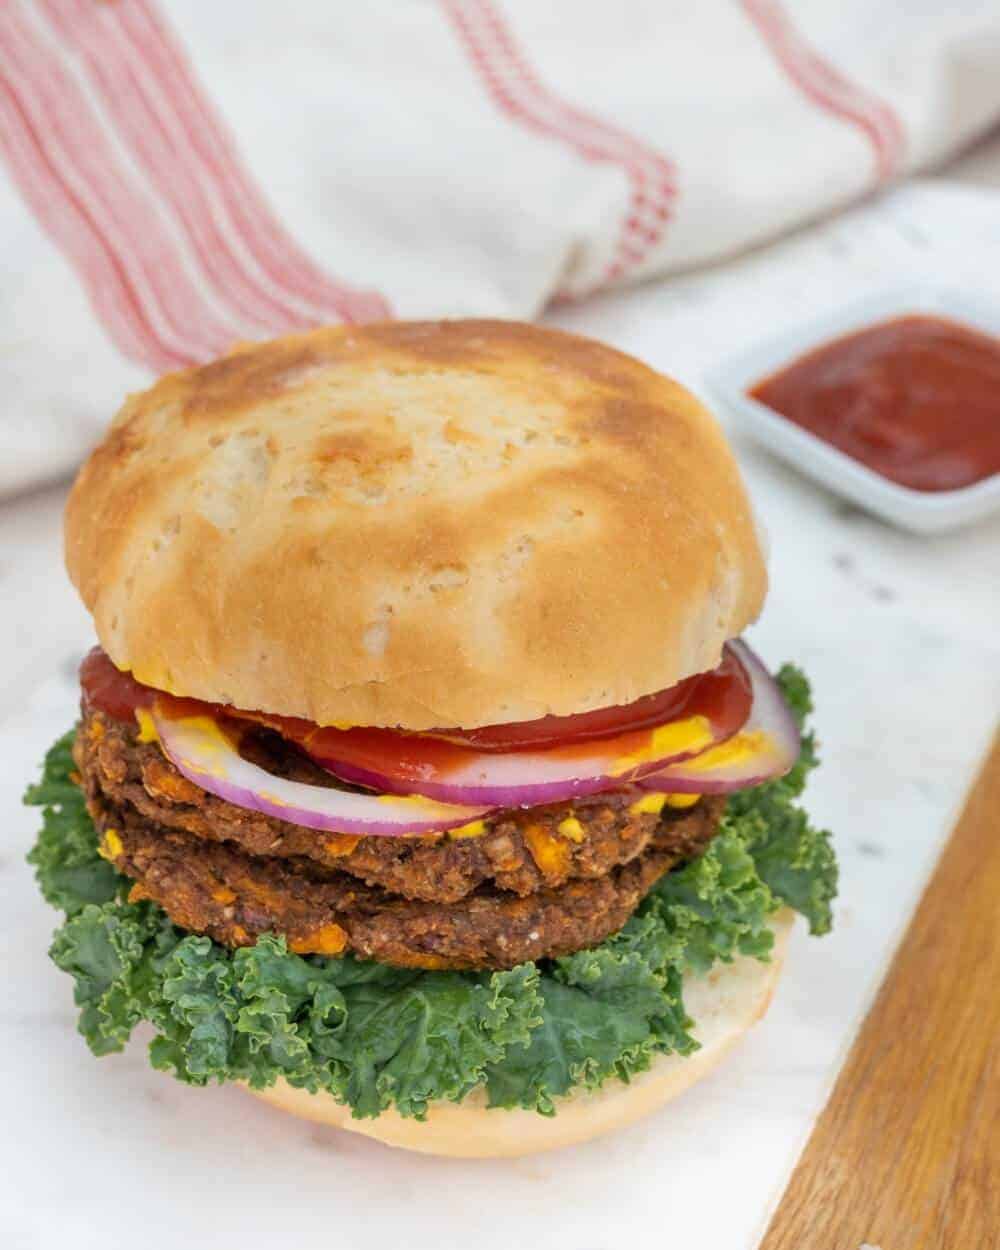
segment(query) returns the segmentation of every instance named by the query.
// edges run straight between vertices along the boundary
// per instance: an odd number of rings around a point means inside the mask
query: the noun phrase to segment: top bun
[[[726,440],[710,415],[690,393],[637,361],[591,340],[527,324],[466,320],[334,328],[247,346],[212,364],[167,376],[128,401],[78,476],[66,510],[66,562],[111,660],[143,682],[179,694],[331,724],[365,724],[421,729],[509,722],[626,703],[716,665],[723,645],[758,615],[766,590],[766,570],[748,499]]]

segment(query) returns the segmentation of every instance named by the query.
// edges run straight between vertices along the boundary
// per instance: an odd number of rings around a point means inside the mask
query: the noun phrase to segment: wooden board
[[[1000,1245],[1000,736],[994,744],[875,1001],[765,1235],[760,1250],[856,1250],[864,1244],[884,1250],[996,1250]]]

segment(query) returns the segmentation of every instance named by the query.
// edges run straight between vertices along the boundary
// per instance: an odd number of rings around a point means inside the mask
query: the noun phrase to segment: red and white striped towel
[[[1000,117],[1000,11],[995,0],[954,0],[942,6],[903,0],[624,0],[369,0],[365,5],[177,0],[0,0],[0,213],[7,247],[0,307],[0,364],[6,386],[0,492],[70,468],[122,392],[156,372],[211,358],[234,342],[328,321],[448,314],[535,315],[548,303],[704,263],[766,239],[950,153]]]

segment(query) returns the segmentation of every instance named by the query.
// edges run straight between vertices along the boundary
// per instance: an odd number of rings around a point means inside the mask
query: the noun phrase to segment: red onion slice
[[[340,779],[386,792],[416,794],[442,802],[496,808],[531,807],[621,788],[675,760],[686,759],[725,739],[706,716],[697,715],[656,728],[623,735],[609,741],[589,742],[537,752],[466,752],[469,761],[448,771],[446,780],[419,779],[407,781],[342,761],[315,757],[318,763]]]
[[[727,651],[738,669],[737,679],[746,693],[738,718],[718,715],[712,704],[693,707],[687,715],[656,725],[621,731],[609,737],[572,742],[562,745],[504,751],[483,750],[418,736],[400,736],[398,754],[391,754],[392,745],[379,740],[365,747],[323,730],[303,736],[300,743],[316,762],[341,779],[386,793],[419,795],[446,803],[502,808],[529,807],[615,790],[727,740],[745,723],[752,703],[751,683],[738,653],[727,644]],[[367,730],[355,733],[364,741]]]
[[[148,714],[165,755],[188,780],[206,791],[240,807],[314,830],[368,836],[395,836],[442,831],[468,824],[485,814],[490,808],[449,805],[419,796],[353,793],[276,777],[243,758],[217,720],[207,714],[172,718],[156,703]]]
[[[747,788],[784,775],[793,767],[800,753],[800,736],[798,727],[776,683],[758,656],[741,640],[729,644],[739,656],[751,678],[753,700],[749,717],[743,728],[725,742],[683,762],[673,764],[641,779],[639,783],[645,789],[678,793],[702,793],[719,794]]]

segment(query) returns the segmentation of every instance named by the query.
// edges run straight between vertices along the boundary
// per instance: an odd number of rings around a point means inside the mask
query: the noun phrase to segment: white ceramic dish
[[[781,458],[845,498],[903,528],[920,533],[941,532],[982,518],[1000,508],[1000,473],[968,487],[950,491],[920,492],[892,482],[782,417],[746,393],[750,387],[816,346],[877,322],[908,313],[928,313],[946,317],[994,335],[1000,335],[1000,305],[931,286],[899,286],[847,305],[764,340],[723,364],[706,378],[710,389],[747,432]],[[997,396],[997,419],[1000,423],[1000,394]]]

